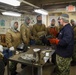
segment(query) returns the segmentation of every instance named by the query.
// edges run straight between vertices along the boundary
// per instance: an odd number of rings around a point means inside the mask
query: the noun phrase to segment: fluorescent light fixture
[[[42,9],[35,9],[34,12],[39,13],[44,15],[48,15],[48,12],[46,10]]]
[[[22,15],[21,14],[16,12],[8,11],[6,12],[2,12],[3,15],[14,16],[18,17]]]
[[[3,3],[14,6],[20,6],[20,2],[17,0],[0,0],[1,3]]]

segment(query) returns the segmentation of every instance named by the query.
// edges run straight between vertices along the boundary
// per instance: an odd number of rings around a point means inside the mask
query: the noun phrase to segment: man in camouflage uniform
[[[20,32],[17,30],[18,26],[18,22],[13,22],[15,23],[11,24],[11,28],[7,30],[6,35],[6,40],[7,46],[9,49],[10,50],[15,54],[16,53],[16,49],[17,47],[21,42]],[[16,69],[16,67],[17,63],[13,62],[12,61],[10,67],[11,75],[16,75],[17,74]]]
[[[74,34],[73,29],[69,23],[69,16],[66,14],[62,14],[60,17],[60,24],[64,26],[63,27],[60,31],[58,37],[50,40],[50,41],[52,44],[56,44],[56,52],[55,50],[56,54],[56,60],[57,66],[57,70],[55,75],[70,75],[70,63],[72,59],[73,52],[74,46]]]
[[[47,31],[45,26],[46,25],[42,24],[42,16],[40,15],[38,15],[36,19],[37,19],[37,23],[34,25],[33,26],[33,35],[36,42],[36,44],[41,44],[43,42],[39,39],[42,37],[45,35],[46,35]]]
[[[72,18],[70,22],[72,27],[74,31],[74,48],[73,55],[72,59],[71,66],[75,66],[76,64],[76,27],[75,22]]]

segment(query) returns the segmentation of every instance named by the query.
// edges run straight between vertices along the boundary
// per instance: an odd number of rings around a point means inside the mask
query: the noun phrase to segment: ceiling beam
[[[63,8],[67,8],[65,7],[71,4],[57,4],[59,5],[55,4],[57,5],[47,5],[43,6],[43,9],[54,9]]]
[[[45,5],[51,4],[49,5],[54,4],[58,4],[67,3],[76,2],[76,0],[42,0],[42,4]]]
[[[43,8],[46,9],[53,9],[64,8],[69,5],[73,5],[76,6],[76,2],[72,2],[70,3],[65,3],[57,4],[53,4],[43,5]]]
[[[24,0],[31,3],[41,8],[46,8],[51,5],[54,5],[52,6],[59,4],[57,5],[61,4],[65,4],[70,3],[71,5],[72,2],[76,2],[76,0]]]
[[[40,7],[36,5],[37,1],[33,0],[19,0],[20,2],[26,4],[35,8],[40,8]]]

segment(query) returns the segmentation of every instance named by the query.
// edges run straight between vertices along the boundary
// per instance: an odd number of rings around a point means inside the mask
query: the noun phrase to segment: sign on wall
[[[72,5],[70,5],[66,7],[66,10],[69,12],[75,12],[75,9],[76,7]]]
[[[3,20],[0,20],[0,26],[5,26],[5,20],[1,19]]]

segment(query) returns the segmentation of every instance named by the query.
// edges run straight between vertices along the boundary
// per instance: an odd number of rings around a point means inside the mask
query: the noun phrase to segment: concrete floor
[[[30,67],[26,67],[22,72],[21,65],[19,63],[17,66],[17,72],[21,72],[20,75],[32,75],[32,71]],[[53,75],[51,74],[54,68],[53,64],[47,64],[49,63],[45,64],[45,66],[43,68],[43,75]],[[71,66],[70,69],[70,75],[76,75],[76,66]],[[5,67],[5,74],[3,75],[7,75],[7,67]],[[35,75],[36,75],[36,74],[35,73]]]

